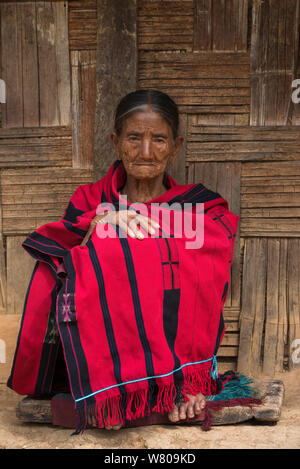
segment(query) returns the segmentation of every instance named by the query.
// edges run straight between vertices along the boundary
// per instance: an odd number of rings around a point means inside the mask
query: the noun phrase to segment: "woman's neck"
[[[166,192],[166,188],[163,183],[163,174],[158,177],[153,179],[144,179],[138,180],[127,175],[127,179],[125,184],[121,191],[121,192],[127,196],[127,201],[130,203],[144,203],[148,201],[156,198]]]

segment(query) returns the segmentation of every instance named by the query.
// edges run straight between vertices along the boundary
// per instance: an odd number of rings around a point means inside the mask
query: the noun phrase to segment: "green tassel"
[[[252,386],[250,386],[253,381],[252,379],[247,377],[243,375],[238,374],[238,379],[232,379],[225,383],[222,392],[218,394],[214,395],[210,395],[206,396],[206,401],[216,401],[236,399],[253,398],[257,397],[257,393],[256,389]]]

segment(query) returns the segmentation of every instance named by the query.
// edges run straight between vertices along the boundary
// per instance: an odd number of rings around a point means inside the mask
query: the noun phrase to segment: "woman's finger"
[[[152,235],[156,234],[155,233],[155,230],[153,222],[151,224],[151,219],[140,215],[135,218],[135,219],[145,231]]]
[[[131,219],[128,224],[128,228],[132,230],[134,233],[136,238],[140,239],[144,239],[144,235],[143,234],[137,226],[140,222],[138,218],[139,217],[134,217],[136,218]]]
[[[120,219],[118,224],[121,229],[128,235],[133,238],[136,238],[136,235],[134,231],[124,222]]]

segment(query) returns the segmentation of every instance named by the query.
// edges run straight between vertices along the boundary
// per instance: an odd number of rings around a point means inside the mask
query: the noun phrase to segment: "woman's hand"
[[[128,235],[133,238],[136,238],[141,240],[145,238],[138,226],[139,225],[147,232],[151,235],[155,235],[155,229],[159,229],[159,224],[151,219],[140,214],[132,210],[122,210],[120,211],[113,211],[106,214],[96,215],[91,222],[89,229],[82,242],[81,246],[85,245],[96,227],[97,223],[108,223],[117,225]]]

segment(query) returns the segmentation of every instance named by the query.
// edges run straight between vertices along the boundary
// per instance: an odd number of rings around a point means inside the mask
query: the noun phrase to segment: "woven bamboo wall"
[[[290,359],[293,340],[300,337],[299,255],[300,239],[300,144],[300,105],[296,106],[291,99],[291,81],[300,76],[299,43],[299,1],[253,0],[212,0],[154,1],[139,0],[138,38],[139,54],[138,84],[140,88],[155,88],[169,93],[179,105],[183,133],[186,139],[185,158],[175,169],[175,177],[183,182],[201,182],[209,188],[218,192],[226,198],[232,211],[240,216],[240,224],[231,276],[231,287],[224,310],[227,331],[218,356],[226,368],[236,368],[247,373],[257,374],[261,371],[270,375],[279,370],[293,367]]]

